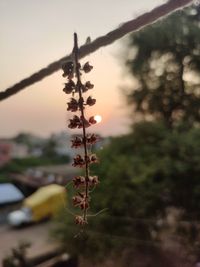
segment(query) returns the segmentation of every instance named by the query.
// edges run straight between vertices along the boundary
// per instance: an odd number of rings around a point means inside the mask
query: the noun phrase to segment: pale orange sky
[[[71,51],[73,44],[73,32],[76,31],[79,36],[79,43],[83,44],[88,35],[93,39],[108,32],[123,22],[139,15],[144,11],[147,11],[166,1],[163,0],[145,0],[141,1],[127,0],[123,1],[115,0],[100,0],[102,1],[88,0],[83,1],[77,0],[70,1],[64,0],[0,0],[0,55],[1,59],[0,64],[1,73],[0,84],[0,90],[4,90],[7,87],[15,83],[43,67],[67,54]],[[61,70],[40,82],[33,85],[16,95],[0,103],[0,120],[1,124],[0,133],[0,137],[9,137],[21,132],[31,132],[42,136],[61,131],[68,131],[66,124],[66,120],[72,115],[66,112],[66,104],[68,96],[64,94],[62,90],[64,81]],[[128,131],[128,113],[120,86],[128,82],[128,77],[123,76],[124,68],[120,55],[120,51],[125,43],[121,40],[110,46],[99,50],[95,53],[84,59],[83,62],[89,60],[94,67],[92,73],[87,76],[95,85],[95,89],[91,91],[92,96],[97,98],[97,104],[91,110],[91,114],[99,114],[103,117],[102,122],[94,127],[94,131],[98,132],[104,135],[113,135],[122,134]]]

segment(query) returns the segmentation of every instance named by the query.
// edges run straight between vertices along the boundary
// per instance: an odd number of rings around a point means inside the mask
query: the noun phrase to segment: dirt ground
[[[30,257],[39,255],[49,251],[57,247],[57,244],[49,237],[49,233],[52,227],[52,222],[44,222],[46,223],[41,223],[36,225],[32,225],[24,228],[18,229],[12,229],[10,228],[6,225],[0,225],[0,266],[2,266],[2,259],[10,253],[10,249],[14,247],[19,244],[20,241],[27,241],[31,243],[31,247],[28,250],[28,256],[31,256]]]

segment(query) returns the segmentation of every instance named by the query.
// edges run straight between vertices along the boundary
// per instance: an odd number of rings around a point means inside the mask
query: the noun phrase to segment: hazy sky
[[[73,42],[73,34],[75,30],[78,33],[80,45],[84,43],[87,37],[90,35],[92,40],[119,26],[123,22],[137,16],[143,12],[151,10],[154,7],[166,1],[163,0],[145,0],[141,1],[131,0],[103,0],[99,1],[95,0],[75,0],[71,1],[67,0],[0,0],[0,68],[1,72],[0,79],[0,91],[15,83],[43,67],[67,54],[72,50]],[[63,130],[67,130],[66,122],[71,114],[67,114],[66,108],[66,104],[68,96],[64,94],[62,90],[64,81],[61,70],[40,82],[31,86],[18,94],[0,103],[0,137],[10,137],[22,131],[30,132],[44,136]],[[127,111],[120,86],[126,82],[127,78],[123,76],[123,65],[120,56],[120,50],[124,47],[123,39],[108,47],[101,49],[87,57],[83,61],[89,60],[94,67],[92,73],[88,75],[88,79],[95,84],[95,88],[92,92],[92,96],[97,97],[97,103],[91,111],[94,114],[100,114],[103,118],[102,123],[94,127],[94,131],[98,131],[104,135],[114,135],[126,132],[128,128]]]

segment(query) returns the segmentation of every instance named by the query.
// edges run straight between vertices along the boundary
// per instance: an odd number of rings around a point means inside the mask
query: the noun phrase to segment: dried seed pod
[[[90,72],[93,68],[94,67],[90,65],[89,62],[86,62],[83,67],[84,68],[82,68],[85,73],[86,73]]]
[[[75,90],[75,83],[71,80],[70,79],[68,83],[65,83],[65,88],[64,86],[63,90],[66,94],[70,94],[74,91],[72,90]]]
[[[87,144],[93,145],[94,144],[99,140],[99,137],[97,135],[93,134],[88,134],[86,138],[87,142]]]
[[[83,139],[80,137],[76,136],[72,141],[71,139],[72,144],[71,147],[74,148],[78,148],[82,146],[83,144]]]
[[[77,216],[79,215],[75,216],[75,223],[79,225],[83,225],[87,224],[87,221],[82,217],[84,216]]]
[[[76,167],[80,167],[80,168],[84,167],[86,163],[84,159],[83,159],[81,155],[78,154],[74,157],[72,166]]]
[[[89,121],[81,116],[81,120],[80,124],[78,128],[82,128],[83,127],[83,123],[85,128],[91,127],[90,126],[90,125]]]
[[[93,116],[89,118],[89,123],[92,124],[96,124],[97,122],[94,117],[95,116]]]
[[[72,117],[74,118],[69,120],[70,122],[68,125],[69,128],[74,129],[79,127],[81,123],[81,121],[79,117],[75,115],[76,116]]]
[[[98,176],[90,176],[89,179],[89,185],[92,186],[97,186],[95,185],[99,184]]]
[[[87,81],[84,86],[88,89],[87,90],[95,88],[94,87],[94,85],[90,83],[92,82],[88,81]]]
[[[63,64],[62,68],[64,72],[63,75],[63,77],[67,77],[71,79],[73,78],[74,68],[74,63],[72,61],[68,61],[70,62],[65,62],[67,63]]]
[[[79,188],[85,186],[85,177],[83,176],[77,176],[73,178],[73,181],[72,179],[75,188]]]
[[[98,163],[98,159],[96,155],[95,154],[91,154],[93,155],[90,155],[90,163]]]
[[[67,108],[68,111],[76,112],[78,110],[79,106],[79,104],[77,100],[73,98],[71,98],[71,101],[67,103],[68,107]]]
[[[89,96],[86,101],[86,104],[90,106],[92,106],[96,103],[96,99],[95,99],[90,96]]]
[[[79,206],[83,203],[84,199],[85,198],[80,197],[82,196],[77,195],[72,198],[73,202],[74,207],[75,206]]]

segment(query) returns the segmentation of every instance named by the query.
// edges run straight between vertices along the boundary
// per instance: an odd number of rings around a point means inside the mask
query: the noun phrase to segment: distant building
[[[28,155],[29,157],[28,148],[25,144],[18,144],[14,142],[11,142],[11,158],[20,158],[18,159],[26,158]]]
[[[19,133],[12,141],[19,145],[22,145],[28,148],[29,156],[38,157],[42,156],[43,152],[43,148],[46,142],[46,139],[39,137],[29,133]],[[23,149],[21,146],[21,153]]]
[[[43,151],[42,147],[35,147],[30,150],[30,155],[34,157],[41,157],[43,153]]]
[[[18,144],[12,141],[8,140],[0,140],[0,167],[4,165],[10,161],[11,159],[16,158],[26,158],[28,155],[28,148],[26,145]]]
[[[63,156],[68,156],[72,157],[75,153],[74,154],[74,149],[71,148],[71,141],[72,137],[66,132],[63,132],[55,134],[52,135],[52,139],[55,141],[56,145],[55,151],[58,155]]]
[[[2,142],[0,140],[0,167],[4,165],[10,161],[11,159],[11,145],[10,143]]]

